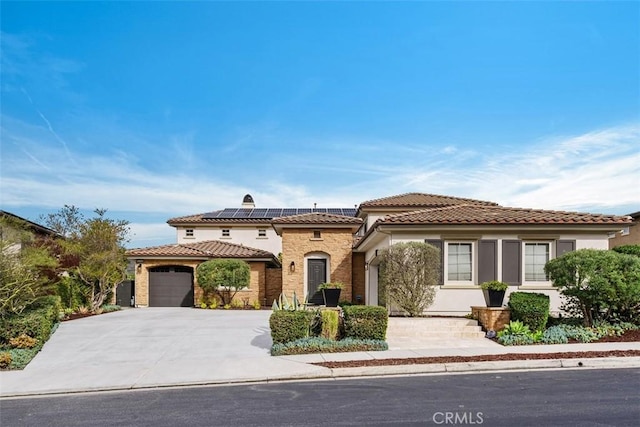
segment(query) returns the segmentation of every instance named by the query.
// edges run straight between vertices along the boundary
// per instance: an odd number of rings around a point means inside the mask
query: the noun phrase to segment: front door
[[[326,259],[309,259],[307,266],[307,294],[310,298],[317,292],[319,285],[326,282]]]

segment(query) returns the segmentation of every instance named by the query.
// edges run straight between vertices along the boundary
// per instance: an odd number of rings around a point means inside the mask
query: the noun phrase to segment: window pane
[[[448,251],[447,262],[448,270],[447,279],[451,281],[472,281],[472,247],[470,243],[450,243],[447,245]]]
[[[525,243],[525,281],[548,281],[548,278],[544,271],[544,267],[549,259],[549,251],[550,247],[549,243]]]

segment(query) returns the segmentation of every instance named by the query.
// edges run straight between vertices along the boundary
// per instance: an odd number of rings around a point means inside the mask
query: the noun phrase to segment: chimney
[[[242,208],[255,208],[255,204],[253,199],[251,195],[250,194],[246,194],[243,199],[242,206]]]

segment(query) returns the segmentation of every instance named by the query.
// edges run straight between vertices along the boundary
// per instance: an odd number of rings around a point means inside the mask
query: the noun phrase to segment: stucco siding
[[[253,226],[252,227],[231,225],[227,226],[218,226],[214,227],[208,226],[177,227],[177,242],[180,244],[211,240],[217,240],[225,242],[243,245],[247,247],[265,250],[277,255],[282,251],[282,239],[268,223],[267,225]],[[259,229],[265,230],[266,237],[261,237],[257,234]],[[193,237],[186,236],[186,229],[193,229]],[[222,229],[229,229],[229,234],[228,238],[222,235]]]

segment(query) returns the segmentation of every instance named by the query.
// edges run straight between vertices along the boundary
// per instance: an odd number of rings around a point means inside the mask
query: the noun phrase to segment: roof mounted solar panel
[[[263,208],[258,208],[260,209],[253,209],[252,213],[250,214],[250,218],[264,218],[267,213],[268,210]]]
[[[331,209],[327,209],[327,213],[337,215],[344,215],[343,209],[339,208],[329,208]]]
[[[312,211],[312,209],[308,208],[299,208],[298,210],[297,208],[298,214],[304,214],[311,213]]]
[[[233,217],[236,218],[246,218],[250,217],[250,216],[252,209],[242,208],[244,209],[238,209],[234,215]]]
[[[266,217],[271,218],[273,218],[281,216],[281,213],[282,209],[268,209],[266,215]]]

